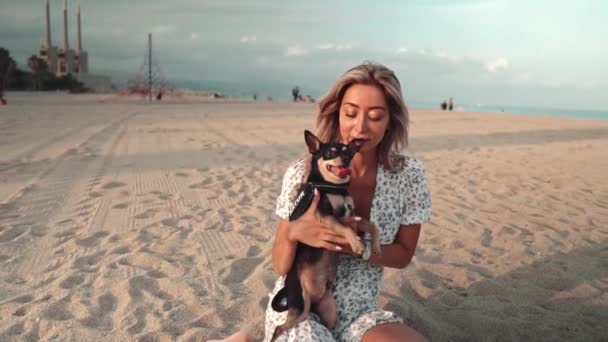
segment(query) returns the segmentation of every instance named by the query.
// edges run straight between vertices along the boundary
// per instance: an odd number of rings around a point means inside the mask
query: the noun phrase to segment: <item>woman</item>
[[[321,225],[314,215],[319,197],[317,194],[306,214],[289,223],[288,216],[294,208],[299,186],[305,180],[305,160],[299,160],[288,168],[283,179],[282,189],[277,201],[276,213],[280,218],[272,252],[273,268],[280,276],[269,296],[270,300],[283,287],[285,275],[293,264],[297,242],[340,252],[337,277],[333,292],[337,301],[338,321],[332,332],[320,324],[316,314],[309,314],[308,318],[280,336],[276,341],[425,341],[424,337],[414,330],[402,324],[402,319],[391,312],[381,310],[377,304],[384,267],[403,268],[409,264],[416,248],[422,223],[429,220],[431,212],[430,199],[422,163],[416,159],[400,156],[396,152],[407,145],[408,131],[408,113],[402,98],[400,84],[393,72],[382,65],[366,63],[347,70],[319,102],[316,135],[323,141],[339,141],[346,143],[355,138],[364,139],[363,144],[353,160],[349,191],[355,202],[355,216],[347,220],[354,230],[361,219],[375,224],[381,232],[382,253],[380,257],[373,255],[367,260],[353,253],[346,242]],[[269,303],[266,313],[265,341],[269,341],[276,326],[283,323],[286,313],[274,312]],[[226,340],[235,341],[245,337],[241,331]]]

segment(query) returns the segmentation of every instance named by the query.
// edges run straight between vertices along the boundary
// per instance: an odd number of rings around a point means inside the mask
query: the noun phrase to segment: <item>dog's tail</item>
[[[303,307],[301,311],[295,308],[289,308],[286,320],[282,325],[276,327],[270,342],[274,342],[281,334],[295,326],[307,318],[310,311],[311,305],[311,298],[306,291],[301,291],[302,298],[303,302]]]

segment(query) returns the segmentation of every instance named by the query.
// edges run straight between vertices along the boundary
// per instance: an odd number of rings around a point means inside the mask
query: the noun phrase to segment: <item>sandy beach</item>
[[[277,219],[273,212],[285,168],[304,153],[303,130],[314,128],[314,104],[269,103],[181,102],[146,103],[91,95],[12,95],[7,106],[0,106],[0,341],[199,341],[226,336],[244,327],[261,328],[269,291],[276,277],[272,269],[270,255]],[[410,146],[406,152],[424,162],[432,196],[433,218],[424,226],[414,261],[404,270],[386,269],[380,305],[397,313],[433,341],[608,341],[608,146],[608,122],[536,116],[411,109]]]

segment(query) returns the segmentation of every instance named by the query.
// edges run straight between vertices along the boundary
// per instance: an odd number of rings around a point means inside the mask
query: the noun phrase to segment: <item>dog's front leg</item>
[[[359,231],[362,232],[369,233],[371,238],[372,250],[377,256],[381,256],[381,248],[379,238],[379,233],[378,229],[374,224],[370,222],[365,220],[360,220],[357,225]]]
[[[328,228],[347,239],[352,250],[357,254],[361,254],[364,249],[363,245],[353,230],[353,229],[345,225],[338,221],[335,217],[330,215],[328,216],[319,215],[319,221]]]

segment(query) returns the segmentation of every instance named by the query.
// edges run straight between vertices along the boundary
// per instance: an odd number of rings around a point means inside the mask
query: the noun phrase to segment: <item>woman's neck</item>
[[[378,160],[376,150],[365,153],[358,153],[353,157],[352,164],[352,173],[355,178],[360,178],[365,176],[373,172],[375,173],[376,171]]]

